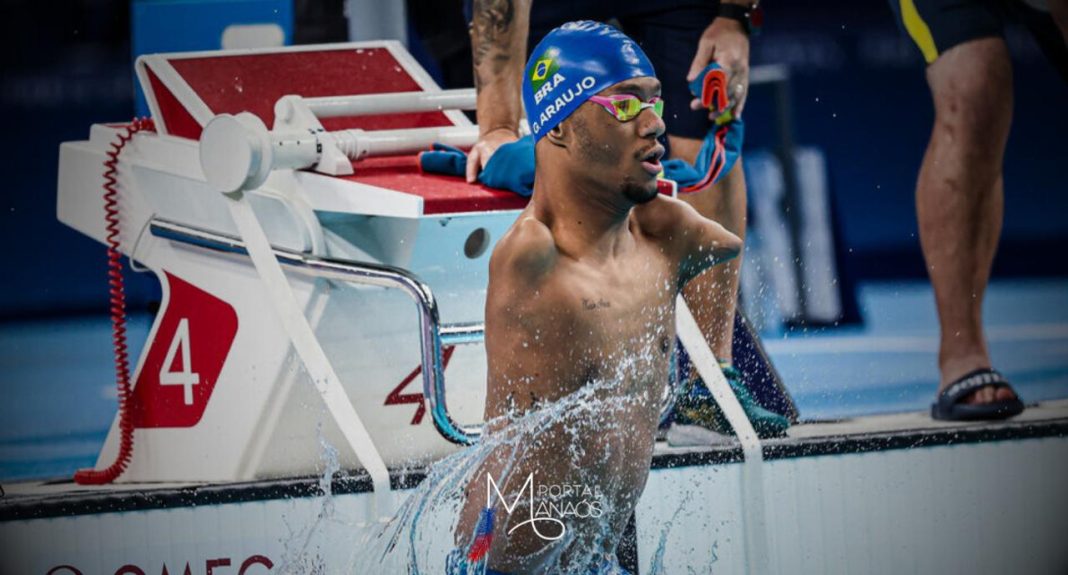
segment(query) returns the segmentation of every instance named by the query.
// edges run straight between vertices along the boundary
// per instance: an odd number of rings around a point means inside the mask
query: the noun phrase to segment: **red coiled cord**
[[[74,482],[84,485],[98,485],[112,482],[124,472],[132,457],[134,425],[128,409],[132,395],[126,337],[126,307],[119,238],[120,230],[117,179],[119,155],[126,144],[140,131],[155,131],[154,122],[149,118],[135,118],[112,143],[105,162],[104,207],[105,211],[110,305],[118,393],[120,440],[119,451],[115,461],[104,470],[84,469],[74,473]]]

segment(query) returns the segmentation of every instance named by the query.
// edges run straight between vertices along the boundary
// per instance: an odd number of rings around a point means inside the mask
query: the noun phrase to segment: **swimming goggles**
[[[660,97],[653,97],[649,102],[644,102],[635,95],[625,94],[606,96],[590,96],[589,100],[600,105],[618,120],[624,123],[635,118],[646,108],[652,108],[655,114],[659,117],[663,116],[664,102]]]

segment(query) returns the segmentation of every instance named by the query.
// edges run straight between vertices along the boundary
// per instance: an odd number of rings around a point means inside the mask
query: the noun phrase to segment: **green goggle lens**
[[[643,103],[639,98],[628,98],[613,101],[611,104],[615,111],[615,116],[622,121],[628,121],[633,119],[639,115],[643,109],[650,106],[658,117],[663,117],[664,101],[658,98],[655,102]]]
[[[663,117],[664,107],[664,101],[658,99],[655,103],[653,109],[655,114],[659,117]]]

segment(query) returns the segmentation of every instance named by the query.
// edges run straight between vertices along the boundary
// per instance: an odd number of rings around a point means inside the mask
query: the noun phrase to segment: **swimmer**
[[[612,21],[640,45],[659,73],[668,127],[666,141],[669,158],[696,165],[704,140],[723,110],[710,111],[706,102],[692,97],[689,83],[698,78],[709,63],[718,63],[726,73],[731,116],[741,119],[748,93],[750,34],[758,9],[756,0],[710,0],[706,2],[609,2],[582,0],[563,2],[525,0],[475,0],[471,8],[471,43],[480,137],[465,160],[467,180],[473,183],[500,147],[520,138],[522,68],[525,57],[550,30],[566,21],[585,20]],[[733,366],[733,332],[742,260],[740,256],[697,277],[685,287],[684,298],[721,367],[726,380],[761,438],[782,436],[791,423],[786,417],[764,408],[750,392],[745,374]],[[681,355],[676,404],[667,434],[667,442],[683,445],[708,444],[734,432],[704,382]],[[745,240],[747,193],[742,161],[737,161],[709,186],[706,181],[678,197]]]
[[[509,424],[594,386],[593,404],[608,407],[566,414],[524,441],[521,457],[492,453],[470,481],[457,530],[454,572],[480,573],[613,572],[615,548],[646,483],[675,337],[675,297],[689,280],[714,265],[737,256],[742,240],[685,203],[657,193],[657,178],[664,149],[657,139],[665,132],[660,83],[648,59],[635,42],[610,26],[590,21],[571,22],[551,31],[530,55],[523,77],[523,97],[535,142],[536,170],[532,200],[499,242],[491,258],[485,324],[489,379],[485,413],[488,434],[508,433]],[[524,524],[534,510],[506,509],[532,475],[534,492],[545,485],[572,486],[564,492],[592,494],[603,514],[596,519],[574,514],[563,521],[568,536],[553,540],[549,527]],[[487,513],[487,475],[493,479],[504,499]]]

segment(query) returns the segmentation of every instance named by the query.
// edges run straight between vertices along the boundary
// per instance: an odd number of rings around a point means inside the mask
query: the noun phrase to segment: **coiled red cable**
[[[135,118],[131,123],[125,126],[107,153],[104,176],[104,199],[110,304],[119,409],[120,444],[116,460],[103,470],[87,469],[79,470],[74,475],[74,482],[84,485],[98,485],[112,482],[124,472],[132,457],[134,427],[130,411],[132,393],[126,337],[126,304],[119,238],[120,230],[117,179],[119,155],[128,142],[140,131],[155,131],[154,122],[149,118]]]

